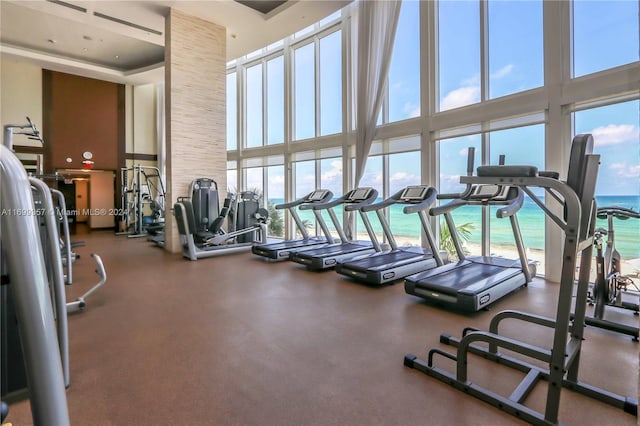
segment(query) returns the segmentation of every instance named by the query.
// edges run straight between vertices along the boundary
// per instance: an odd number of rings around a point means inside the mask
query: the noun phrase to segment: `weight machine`
[[[165,206],[166,192],[159,168],[150,166],[135,165],[129,168],[121,168],[121,201],[122,213],[119,226],[120,234],[125,234],[132,238],[164,233]]]

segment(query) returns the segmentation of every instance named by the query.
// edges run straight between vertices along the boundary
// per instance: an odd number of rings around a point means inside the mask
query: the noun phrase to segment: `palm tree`
[[[457,258],[457,254],[449,228],[444,221],[440,221],[440,249],[448,252],[453,257]],[[456,226],[455,231],[462,245],[463,254],[469,254],[469,251],[464,246],[464,242],[468,241],[471,237],[472,232],[475,228],[474,224],[469,222]]]

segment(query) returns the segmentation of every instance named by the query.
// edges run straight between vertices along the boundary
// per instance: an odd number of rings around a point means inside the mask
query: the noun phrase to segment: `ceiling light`
[[[119,55],[115,55],[115,59],[119,59],[121,57]]]

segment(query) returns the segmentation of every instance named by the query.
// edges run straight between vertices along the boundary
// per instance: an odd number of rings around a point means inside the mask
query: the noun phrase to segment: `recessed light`
[[[86,40],[91,41],[94,39],[91,36],[87,35],[83,35],[83,39]]]
[[[50,43],[54,44],[58,42],[54,39],[48,39],[47,41]]]
[[[119,59],[121,57],[119,55],[115,55],[115,59]]]
[[[83,52],[84,50],[85,52],[89,50],[87,48],[83,48]]]

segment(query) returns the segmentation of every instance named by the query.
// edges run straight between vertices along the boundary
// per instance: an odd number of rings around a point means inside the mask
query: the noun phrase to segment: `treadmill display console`
[[[406,201],[420,201],[424,200],[424,198],[429,188],[425,186],[408,186],[401,195],[401,200]]]
[[[487,185],[478,185],[474,187],[471,197],[473,199],[490,199],[496,201],[503,201],[507,199],[508,193],[510,188],[509,186]]]
[[[322,190],[317,190],[319,191],[315,191],[308,196],[307,200],[310,201],[319,201],[323,199],[326,196],[327,192],[328,191]]]
[[[354,190],[350,197],[349,198],[350,201],[362,201],[366,199],[369,195],[371,191],[371,188],[359,188],[355,190]]]

